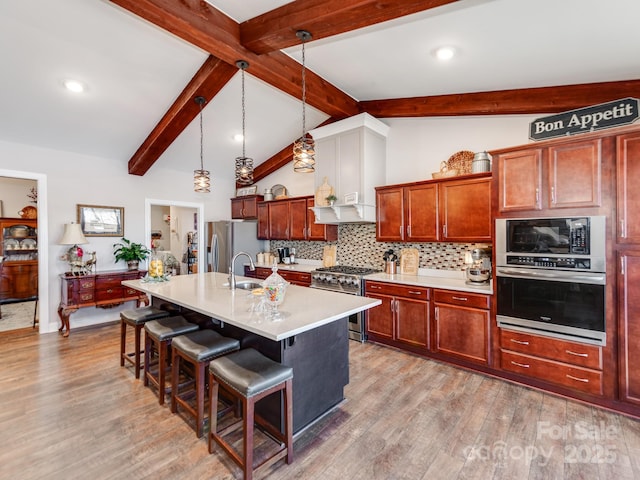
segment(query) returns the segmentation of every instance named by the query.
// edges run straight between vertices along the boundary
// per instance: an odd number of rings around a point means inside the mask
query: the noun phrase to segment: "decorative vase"
[[[132,261],[127,261],[128,269],[129,270],[137,270],[139,266],[139,261],[137,260],[130,260]]]

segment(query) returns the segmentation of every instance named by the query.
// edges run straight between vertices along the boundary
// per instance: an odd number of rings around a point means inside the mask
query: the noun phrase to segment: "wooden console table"
[[[74,275],[68,272],[60,275],[61,283],[61,300],[57,311],[61,321],[60,333],[62,331],[65,338],[70,334],[69,317],[80,308],[90,307],[111,308],[120,305],[125,302],[135,300],[137,307],[149,304],[149,299],[145,293],[122,285],[121,282],[125,280],[134,280],[144,277],[147,272],[140,270],[133,270],[129,271],[112,271],[83,275]]]

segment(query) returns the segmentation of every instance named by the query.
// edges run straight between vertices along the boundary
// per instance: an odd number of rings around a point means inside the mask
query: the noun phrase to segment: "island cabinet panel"
[[[521,148],[513,151],[495,154],[495,159],[498,163],[498,211],[503,212],[535,211],[568,208],[593,208],[602,206],[602,137],[583,140],[557,141],[545,148]]]
[[[640,132],[617,136],[617,208],[618,214],[617,229],[617,241],[621,244],[640,244],[640,188],[638,188],[638,179],[640,179]]]
[[[603,396],[603,355],[602,348],[597,346],[562,340],[533,334],[513,331],[506,329],[500,329],[500,367],[505,371],[532,378],[581,392],[599,396]]]
[[[617,278],[618,284],[618,321],[620,352],[620,396],[622,400],[640,406],[640,369],[638,365],[640,356],[640,246],[634,250],[629,250],[619,253]]]
[[[434,290],[433,350],[437,353],[453,358],[485,366],[489,365],[490,319],[486,296],[467,293],[438,290]]]
[[[406,286],[381,282],[367,281],[365,286],[366,296],[381,300],[382,304],[367,311],[366,327],[369,338],[374,341],[379,341],[402,347],[407,347],[411,350],[427,350],[429,343],[429,300],[430,292],[429,288]]]

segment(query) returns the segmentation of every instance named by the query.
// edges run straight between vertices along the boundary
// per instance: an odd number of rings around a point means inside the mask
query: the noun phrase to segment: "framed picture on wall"
[[[85,236],[120,237],[124,237],[124,207],[97,206],[93,205],[85,205],[77,204],[77,220],[81,227],[82,231]]]

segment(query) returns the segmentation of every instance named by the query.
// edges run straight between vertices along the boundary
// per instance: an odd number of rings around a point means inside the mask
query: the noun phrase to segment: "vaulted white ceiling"
[[[640,4],[639,0],[465,0],[368,28],[308,43],[306,59],[309,68],[358,101],[635,79],[640,79],[640,65],[638,61]],[[0,94],[0,140],[121,159],[125,173],[128,161],[209,54],[133,15],[106,0],[0,1],[0,57],[3,61]],[[252,77],[247,69],[247,154],[260,163],[300,136],[301,102]],[[236,75],[204,110],[205,161],[215,163],[232,162],[241,152],[241,145],[231,139],[240,129],[240,74]],[[199,128],[195,120],[159,160],[158,164],[182,170],[194,170],[199,157]],[[289,2],[273,0],[206,0],[238,23]],[[447,63],[437,62],[432,51],[440,45],[453,45],[459,54]],[[75,96],[61,86],[66,77],[86,82],[87,93]],[[327,118],[324,113],[309,108],[307,123],[311,128]],[[284,51],[300,61],[300,46]]]

